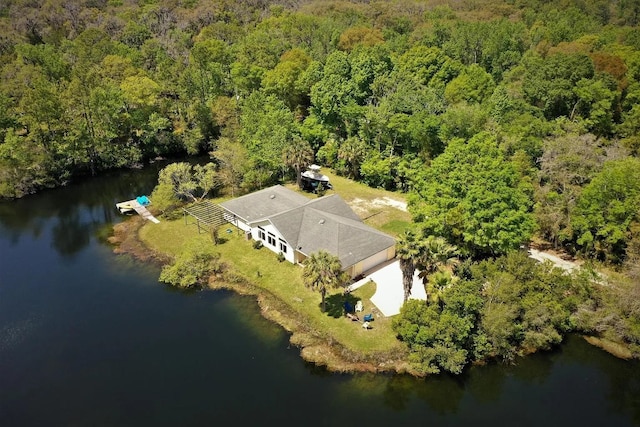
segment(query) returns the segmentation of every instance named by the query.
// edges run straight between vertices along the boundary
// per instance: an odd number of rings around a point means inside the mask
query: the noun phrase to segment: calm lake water
[[[640,364],[616,359],[576,337],[570,337],[559,350],[519,360],[515,366],[495,365],[473,368],[460,377],[439,376],[426,379],[387,375],[337,375],[305,363],[282,329],[262,318],[254,299],[227,292],[180,292],[158,283],[158,267],[140,264],[125,256],[114,255],[106,239],[113,224],[126,219],[118,214],[113,204],[152,191],[160,164],[138,171],[118,173],[0,205],[0,426],[149,426],[250,425],[369,426],[413,425],[622,426],[640,425]]]

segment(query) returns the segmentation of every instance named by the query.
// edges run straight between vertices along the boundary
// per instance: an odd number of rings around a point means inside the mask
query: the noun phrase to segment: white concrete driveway
[[[400,268],[398,259],[393,259],[365,273],[365,277],[354,284],[350,285],[349,289],[353,290],[371,281],[375,282],[376,286],[376,291],[371,300],[385,317],[393,316],[399,313],[404,301],[404,296],[402,280],[402,273]],[[413,285],[410,298],[417,299],[426,300],[426,293],[421,279],[418,278],[418,271],[414,272]]]

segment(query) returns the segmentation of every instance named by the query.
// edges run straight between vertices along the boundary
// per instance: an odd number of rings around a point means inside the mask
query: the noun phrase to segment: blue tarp
[[[149,205],[150,204],[150,200],[146,197],[148,196],[142,195],[144,196],[138,196],[136,199],[139,204],[143,206]]]

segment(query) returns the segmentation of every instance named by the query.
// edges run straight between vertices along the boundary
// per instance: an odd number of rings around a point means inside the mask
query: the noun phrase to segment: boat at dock
[[[146,195],[136,197],[135,199],[116,203],[116,207],[120,213],[124,214],[129,213],[136,212],[145,219],[151,221],[155,223],[159,223],[159,220],[152,215],[147,209],[146,206],[150,206],[151,202]]]
[[[146,206],[150,205],[151,203],[147,196],[143,195],[137,197],[134,199],[117,203],[116,202],[116,207],[120,213],[129,213],[135,210],[135,205]]]

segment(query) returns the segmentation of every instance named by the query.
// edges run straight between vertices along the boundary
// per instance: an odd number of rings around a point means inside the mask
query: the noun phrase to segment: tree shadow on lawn
[[[325,314],[332,317],[337,318],[345,316],[346,312],[345,303],[348,302],[351,308],[351,313],[353,313],[355,308],[356,303],[361,299],[349,294],[335,294],[330,296],[325,299],[326,309]],[[320,305],[321,308],[321,302]]]

